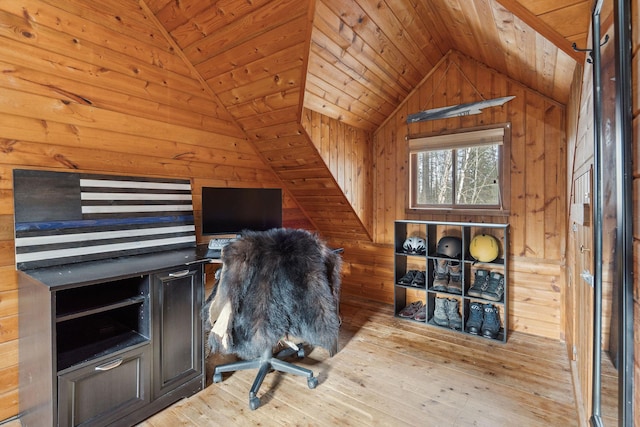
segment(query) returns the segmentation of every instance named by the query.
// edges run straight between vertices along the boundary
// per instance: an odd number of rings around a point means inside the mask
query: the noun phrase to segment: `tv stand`
[[[204,352],[201,313],[204,290],[204,263],[211,261],[197,248],[190,180],[14,169],[13,173],[15,218],[15,256],[19,290],[19,347],[20,419],[22,426],[82,425],[86,426],[133,425],[184,397],[190,396],[204,387]]]
[[[107,260],[19,272],[20,336],[20,403],[22,426],[135,424],[180,399],[201,390],[205,386],[203,336],[200,312],[203,302],[204,260],[196,259],[195,249],[150,255],[142,255],[116,260]]]

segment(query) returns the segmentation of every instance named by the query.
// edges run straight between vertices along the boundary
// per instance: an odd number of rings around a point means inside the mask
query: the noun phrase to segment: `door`
[[[586,407],[586,414],[591,414],[593,370],[593,326],[594,306],[593,283],[593,258],[592,251],[593,243],[592,222],[591,218],[592,214],[592,171],[588,170],[576,178],[573,184],[573,191],[571,211],[571,225],[569,263],[572,267],[570,273],[571,296],[568,303],[573,304],[569,309],[571,326],[569,329],[572,335],[569,340],[572,344],[572,350],[579,382],[578,390]]]
[[[203,378],[203,336],[202,321],[200,315],[203,299],[203,265],[195,265],[166,271],[152,275],[154,307],[154,326],[153,332],[154,354],[154,368],[153,385],[155,398],[174,390],[194,379],[199,377]]]

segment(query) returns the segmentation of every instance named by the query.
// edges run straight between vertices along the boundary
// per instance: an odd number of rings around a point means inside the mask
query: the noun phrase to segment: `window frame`
[[[408,145],[408,188],[406,205],[408,212],[424,212],[487,215],[508,215],[510,208],[510,161],[511,127],[510,123],[495,124],[434,133],[410,135],[407,137]],[[483,145],[492,145],[499,144],[498,174],[499,184],[499,205],[458,205],[454,204],[448,205],[420,205],[413,202],[417,199],[417,185],[415,176],[417,168],[416,153],[427,150],[453,150]],[[455,168],[452,172],[455,181]]]

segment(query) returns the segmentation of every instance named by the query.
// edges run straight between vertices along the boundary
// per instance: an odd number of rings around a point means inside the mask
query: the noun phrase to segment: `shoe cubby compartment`
[[[425,306],[427,325],[455,331],[465,334],[502,342],[506,342],[507,337],[508,265],[508,224],[399,220],[394,223],[394,242],[395,246],[394,267],[394,312],[396,317],[407,319],[399,314],[416,299],[422,301]],[[490,328],[483,336],[481,326],[478,334],[468,332],[466,325],[473,302],[491,307],[498,320],[499,329],[496,334],[493,314],[488,315]],[[413,286],[407,282],[413,271],[424,271],[424,287]],[[443,304],[448,307],[451,319],[442,317]],[[412,250],[424,244],[424,253]],[[485,282],[476,284],[476,277],[484,278]]]
[[[135,277],[127,279],[58,291],[56,295],[56,345],[58,350],[57,369],[61,371],[71,366],[149,341],[150,337],[149,294],[149,282],[147,277]]]
[[[443,293],[430,293],[427,295],[428,307],[429,305],[427,321],[428,325],[455,331],[464,331],[464,323],[462,311],[463,301],[461,297]]]
[[[503,324],[505,318],[504,305],[494,303],[479,299],[465,299],[464,308],[464,330],[465,332],[479,337],[501,341],[506,341],[505,330]],[[477,323],[472,314],[472,305],[479,305],[482,310],[480,319]],[[496,310],[496,314],[492,314],[484,309],[491,308]]]

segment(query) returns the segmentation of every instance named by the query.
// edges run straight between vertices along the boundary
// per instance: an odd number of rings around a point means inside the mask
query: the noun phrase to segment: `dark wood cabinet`
[[[202,307],[203,287],[200,268],[192,267],[188,268],[179,268],[152,275],[154,325],[153,336],[158,338],[154,340],[153,354],[154,366],[154,396],[158,397],[175,389],[202,375],[203,369],[202,337],[203,333],[199,307]]]
[[[204,290],[204,263],[210,261],[196,243],[190,180],[15,169],[13,174],[15,218],[15,256],[19,287],[19,351],[20,417],[23,426],[82,426],[133,425],[169,405],[202,389],[205,383],[202,321],[200,316]]]
[[[153,254],[19,272],[20,312],[20,405],[22,426],[75,426],[132,425],[184,397],[191,395],[204,387],[203,334],[200,316],[204,290],[204,260],[198,260],[191,249],[167,253]]]

